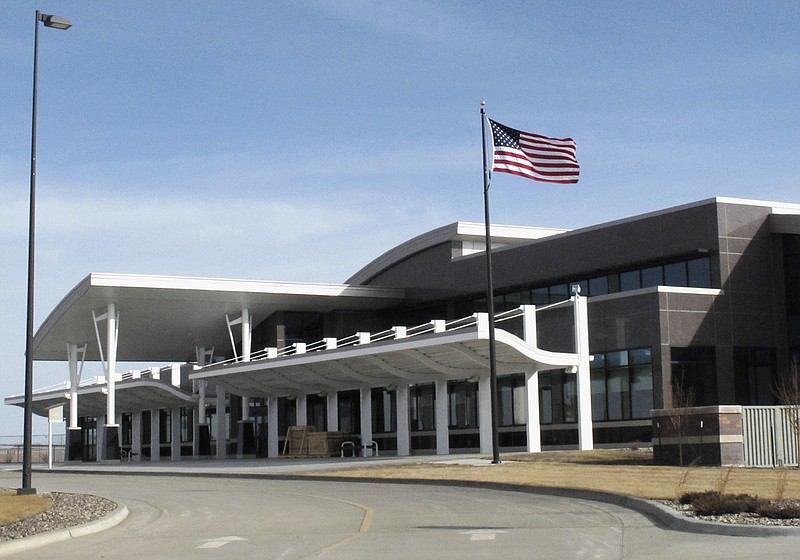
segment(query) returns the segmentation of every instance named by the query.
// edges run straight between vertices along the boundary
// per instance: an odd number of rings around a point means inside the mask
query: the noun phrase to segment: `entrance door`
[[[83,419],[81,424],[82,442],[82,461],[87,462],[93,462],[97,460],[97,421],[95,417],[88,417]]]

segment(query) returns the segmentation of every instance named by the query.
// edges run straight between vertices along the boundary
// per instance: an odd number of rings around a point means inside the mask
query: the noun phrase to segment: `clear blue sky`
[[[583,2],[149,1],[0,0],[0,191],[0,286],[0,397],[23,392],[27,222],[34,15],[36,9],[72,20],[70,30],[40,29],[36,325],[88,272],[97,271],[340,283],[372,258],[410,237],[446,223],[483,220],[479,102],[485,99],[490,117],[525,131],[576,138],[582,178],[577,186],[544,185],[506,174],[495,175],[491,191],[494,223],[576,228],[718,195],[800,203],[800,39],[800,5],[796,2]],[[37,364],[37,388],[68,379],[66,364]],[[18,408],[0,406],[0,435],[21,434],[22,414]],[[101,374],[97,365],[86,367],[84,377]]]

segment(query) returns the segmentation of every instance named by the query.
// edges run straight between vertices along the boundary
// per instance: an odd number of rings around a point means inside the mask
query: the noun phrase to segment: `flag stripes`
[[[576,155],[576,144],[572,138],[553,138],[517,130],[488,119],[492,129],[493,147],[493,161],[492,170],[522,176],[536,181],[567,184],[578,183],[579,167]]]

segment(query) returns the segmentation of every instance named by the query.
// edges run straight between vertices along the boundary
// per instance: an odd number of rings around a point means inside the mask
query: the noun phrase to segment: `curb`
[[[129,512],[125,505],[118,505],[115,510],[102,518],[84,524],[33,535],[0,543],[0,558],[20,552],[95,533],[109,529],[119,524],[127,518]]]

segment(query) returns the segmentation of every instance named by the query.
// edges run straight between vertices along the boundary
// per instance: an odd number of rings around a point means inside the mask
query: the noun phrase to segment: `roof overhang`
[[[37,360],[66,360],[67,344],[88,344],[86,359],[92,361],[99,360],[92,310],[101,316],[112,302],[120,315],[117,360],[121,362],[176,362],[193,360],[195,346],[229,348],[230,344],[225,315],[237,316],[246,307],[256,324],[278,310],[326,312],[336,310],[371,310],[384,308],[402,302],[404,290],[359,286],[160,276],[92,273],[77,285],[54,309],[38,330],[34,338],[33,357]]]
[[[185,391],[161,381],[150,379],[136,379],[115,382],[115,396],[117,409],[128,413],[146,410],[167,409],[190,405],[196,402],[197,397]],[[103,382],[80,387],[77,392],[78,398],[78,416],[103,416],[107,410],[107,384]],[[68,387],[33,394],[33,413],[47,418],[49,409],[61,405],[68,409],[70,397]],[[24,407],[24,395],[5,398],[5,404]]]
[[[393,384],[430,382],[439,379],[464,379],[489,374],[489,331],[480,324],[472,326],[456,330],[333,349],[246,362],[209,366],[190,374],[190,378],[219,383],[232,393],[259,396],[289,396],[367,387],[388,386]],[[505,330],[496,329],[496,360],[498,374],[505,374],[579,366],[577,354],[550,352],[537,348]]]

